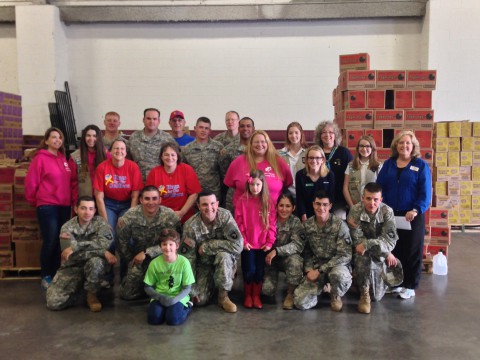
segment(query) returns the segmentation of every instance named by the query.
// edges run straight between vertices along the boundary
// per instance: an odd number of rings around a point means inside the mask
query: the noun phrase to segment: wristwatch
[[[410,211],[417,213],[418,215],[418,210],[417,209],[413,209]]]

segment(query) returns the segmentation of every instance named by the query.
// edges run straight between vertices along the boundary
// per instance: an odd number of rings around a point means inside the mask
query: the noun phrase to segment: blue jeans
[[[119,201],[111,199],[105,198],[104,199],[105,206],[108,219],[108,222],[112,229],[113,235],[115,238],[115,230],[118,219],[125,214],[125,212],[129,209],[131,204],[131,200],[123,201]],[[109,249],[110,252],[115,253],[115,242],[113,241]]]
[[[70,219],[71,211],[70,206],[43,205],[38,207],[37,208],[37,216],[39,221],[41,236],[43,241],[40,255],[41,269],[41,277],[50,276],[53,278],[60,265],[60,256],[61,252],[59,239],[61,227]]]
[[[179,325],[183,323],[187,318],[191,311],[191,307],[183,305],[181,302],[177,302],[177,303],[169,307],[164,307],[159,301],[155,300],[150,303],[148,308],[147,319],[148,323],[152,325],[157,325],[161,324],[166,321],[167,325]]]
[[[253,249],[249,251],[243,250],[241,254],[241,262],[243,277],[245,283],[250,283],[254,282],[258,283],[263,282],[264,275],[265,269],[265,260],[266,254],[263,250],[259,249]]]

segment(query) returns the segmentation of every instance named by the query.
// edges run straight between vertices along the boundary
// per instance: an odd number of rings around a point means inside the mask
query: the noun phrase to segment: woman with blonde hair
[[[285,145],[279,152],[280,156],[285,160],[291,171],[294,181],[293,185],[289,187],[289,191],[295,196],[296,191],[295,188],[295,176],[297,172],[305,167],[305,151],[307,147],[305,136],[302,126],[297,122],[291,122],[287,127]]]
[[[292,175],[288,166],[277,152],[267,133],[261,130],[257,130],[253,134],[248,142],[245,154],[238,157],[231,163],[227,171],[224,181],[225,185],[234,189],[233,201],[234,207],[239,198],[245,191],[245,183],[251,171],[256,170],[263,170],[270,195],[275,204],[282,190],[287,188],[292,185],[293,181]]]
[[[296,175],[297,192],[296,203],[298,217],[299,217],[303,223],[308,218],[314,215],[313,205],[314,195],[318,190],[324,190],[329,197],[331,202],[333,202],[335,194],[335,177],[332,171],[329,170],[326,164],[325,155],[321,147],[317,145],[313,145],[306,150],[306,164],[305,169],[299,170]]]
[[[410,229],[404,229],[396,228],[399,238],[392,253],[400,260],[403,266],[404,276],[402,287],[394,289],[402,299],[409,299],[415,296],[415,289],[418,288],[422,270],[423,248],[425,229],[425,213],[430,206],[432,195],[432,187],[431,172],[427,163],[420,158],[420,144],[412,131],[401,131],[393,140],[391,146],[392,155],[384,164],[377,178],[377,183],[382,186],[383,201],[394,210],[395,216],[400,216],[410,223]]]
[[[364,135],[359,138],[356,149],[353,161],[350,162],[345,172],[345,176],[343,188],[343,194],[347,203],[350,208],[361,200],[363,189],[365,185],[371,182],[375,182],[383,164],[378,161],[375,141],[370,135]]]

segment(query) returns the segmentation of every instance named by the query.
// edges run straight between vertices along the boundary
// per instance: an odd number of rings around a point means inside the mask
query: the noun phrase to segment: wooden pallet
[[[40,280],[40,268],[36,267],[27,267],[19,268],[14,267],[10,268],[0,268],[0,281],[11,280]]]
[[[423,259],[423,271],[429,274],[432,274],[433,272],[433,261],[431,257],[432,256]]]

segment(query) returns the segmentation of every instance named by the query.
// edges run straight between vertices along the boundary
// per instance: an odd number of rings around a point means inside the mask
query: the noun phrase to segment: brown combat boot
[[[360,289],[360,299],[358,305],[358,310],[360,313],[369,314],[371,310],[371,301],[369,291],[369,286],[365,286],[361,288]]]
[[[227,291],[219,288],[218,293],[218,305],[223,308],[223,310],[229,313],[233,313],[237,312],[237,306],[229,299]]]
[[[331,293],[331,309],[334,311],[339,312],[342,310],[343,304],[340,296],[336,295],[333,293]]]
[[[287,294],[284,300],[283,305],[283,309],[288,310],[289,310],[293,309],[294,303],[294,299],[293,294],[296,287],[295,285],[290,285],[289,283],[287,290]]]
[[[100,312],[102,308],[102,305],[98,299],[96,294],[92,292],[88,292],[87,295],[87,303],[89,307],[92,312]]]

